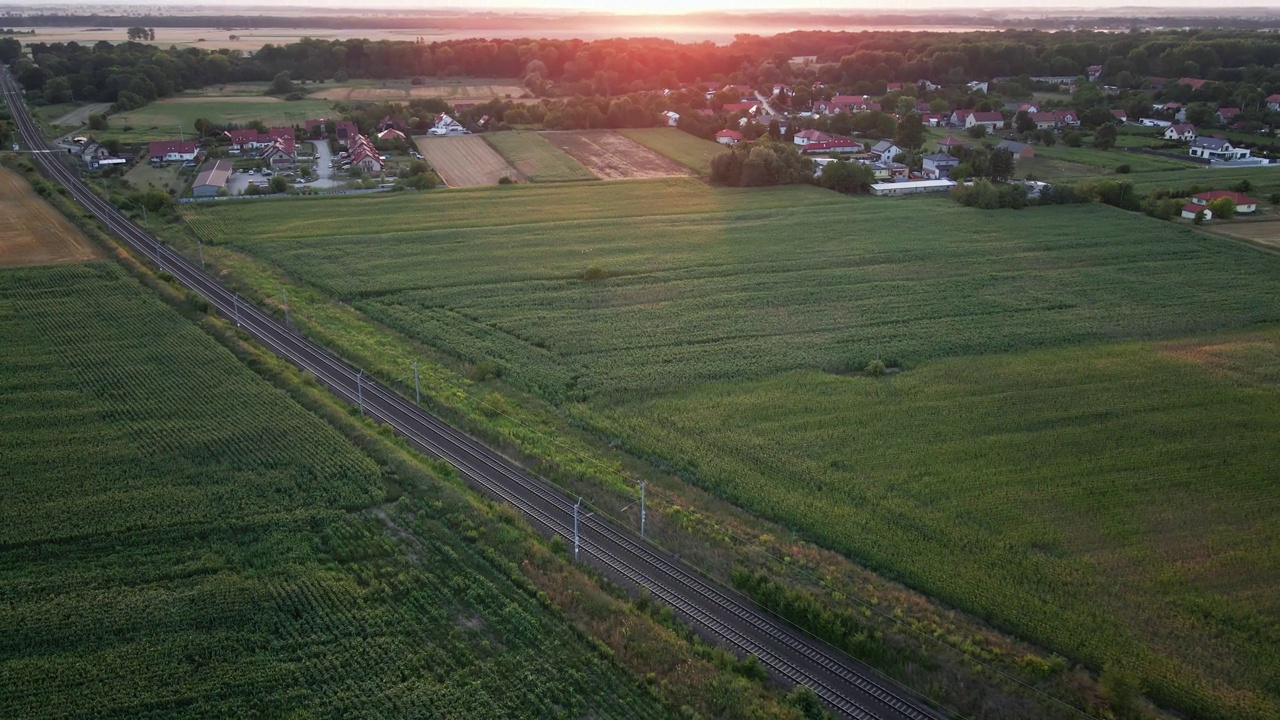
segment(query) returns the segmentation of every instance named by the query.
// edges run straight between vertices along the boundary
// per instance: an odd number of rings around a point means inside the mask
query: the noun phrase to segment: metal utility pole
[[[646,520],[646,513],[645,496],[646,482],[640,481],[641,497],[640,522],[640,532],[642,539],[645,538]]]
[[[203,252],[203,248],[202,241],[198,240],[198,248],[199,258],[202,270],[206,269],[205,268],[205,262]]]
[[[362,417],[364,415],[364,408],[362,388],[362,377],[363,371],[359,370],[356,379],[359,411]]]
[[[415,403],[421,405],[420,396],[420,389],[419,376],[418,361],[414,360],[413,363],[415,390]]]
[[[574,561],[577,562],[579,555],[579,512],[582,499],[580,496],[574,506],[573,531],[573,549]]]
[[[233,293],[233,300],[234,314],[235,324],[237,327],[241,327],[239,308],[238,293]]]
[[[286,327],[292,329],[289,314],[289,303],[287,295],[287,289],[282,288],[283,305]]]

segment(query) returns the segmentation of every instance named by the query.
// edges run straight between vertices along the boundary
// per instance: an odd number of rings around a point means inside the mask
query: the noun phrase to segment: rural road
[[[362,404],[365,415],[390,426],[417,448],[454,466],[471,485],[520,509],[534,528],[572,539],[573,502],[555,487],[521,468],[516,463],[363,375],[360,371],[256,307],[245,302],[178,253],[140,229],[82,183],[75,172],[62,165],[61,156],[49,153],[23,102],[13,77],[0,65],[0,85],[25,146],[46,175],[60,184],[127,246],[204,299],[277,355],[304,369],[344,401]],[[695,570],[630,530],[618,528],[594,515],[582,522],[583,559],[625,586],[646,588],[704,635],[740,654],[755,654],[775,676],[809,687],[841,717],[863,720],[936,720],[945,716],[933,710],[918,696],[836,649],[782,620],[734,591],[705,578]]]

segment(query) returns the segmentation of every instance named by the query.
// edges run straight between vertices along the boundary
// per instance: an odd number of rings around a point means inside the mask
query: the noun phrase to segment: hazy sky
[[[272,6],[307,7],[348,10],[354,13],[367,12],[376,8],[399,8],[487,10],[554,9],[632,13],[684,13],[711,10],[733,11],[826,9],[851,14],[862,12],[894,13],[939,9],[980,11],[986,9],[1016,11],[1020,15],[1034,15],[1050,10],[1078,9],[1082,12],[1126,15],[1124,8],[1157,8],[1165,10],[1186,9],[1202,13],[1216,9],[1200,0],[1123,0],[1119,3],[1070,1],[1029,3],[1024,0],[986,0],[980,3],[969,0],[911,0],[887,3],[874,0],[683,0],[475,0],[465,3],[450,2],[438,3],[415,0],[375,0],[354,5],[348,0],[276,0],[267,6],[221,0],[188,0],[182,3],[139,0],[86,0],[74,4],[78,6],[94,5],[190,8],[218,8],[228,12],[228,6],[236,6],[235,12],[269,14]],[[1274,6],[1253,4],[1261,11],[1275,12]],[[1234,10],[1250,3],[1232,3],[1215,7],[1230,7]]]

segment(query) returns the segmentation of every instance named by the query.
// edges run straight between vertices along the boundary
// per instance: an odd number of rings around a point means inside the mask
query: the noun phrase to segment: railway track
[[[518,464],[363,375],[361,371],[237,296],[179,254],[136,226],[112,205],[95,194],[47,148],[9,72],[0,65],[0,86],[23,141],[46,176],[59,183],[128,247],[196,293],[277,355],[308,371],[339,398],[354,405],[360,402],[366,415],[388,425],[423,452],[451,463],[471,485],[518,508],[537,529],[572,540],[573,503],[562,491],[522,469]],[[704,635],[741,654],[755,654],[775,676],[811,688],[838,716],[860,720],[938,720],[944,717],[916,695],[830,645],[811,636],[731,590],[700,575],[697,571],[629,530],[621,529],[592,514],[581,520],[581,552],[588,562],[623,584],[643,588],[666,603]]]

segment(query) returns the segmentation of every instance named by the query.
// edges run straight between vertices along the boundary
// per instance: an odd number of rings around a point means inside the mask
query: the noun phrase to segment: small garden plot
[[[603,180],[640,179],[686,176],[691,174],[689,169],[614,131],[604,130],[589,131],[549,132],[542,135]]]
[[[598,178],[575,159],[566,154],[537,132],[510,131],[487,134],[483,137],[519,171],[532,182],[560,182],[580,180],[593,180]]]
[[[480,136],[476,135],[455,136],[417,138],[417,145],[423,155],[445,182],[450,187],[467,187],[497,184],[503,176],[518,181],[526,179]]]

